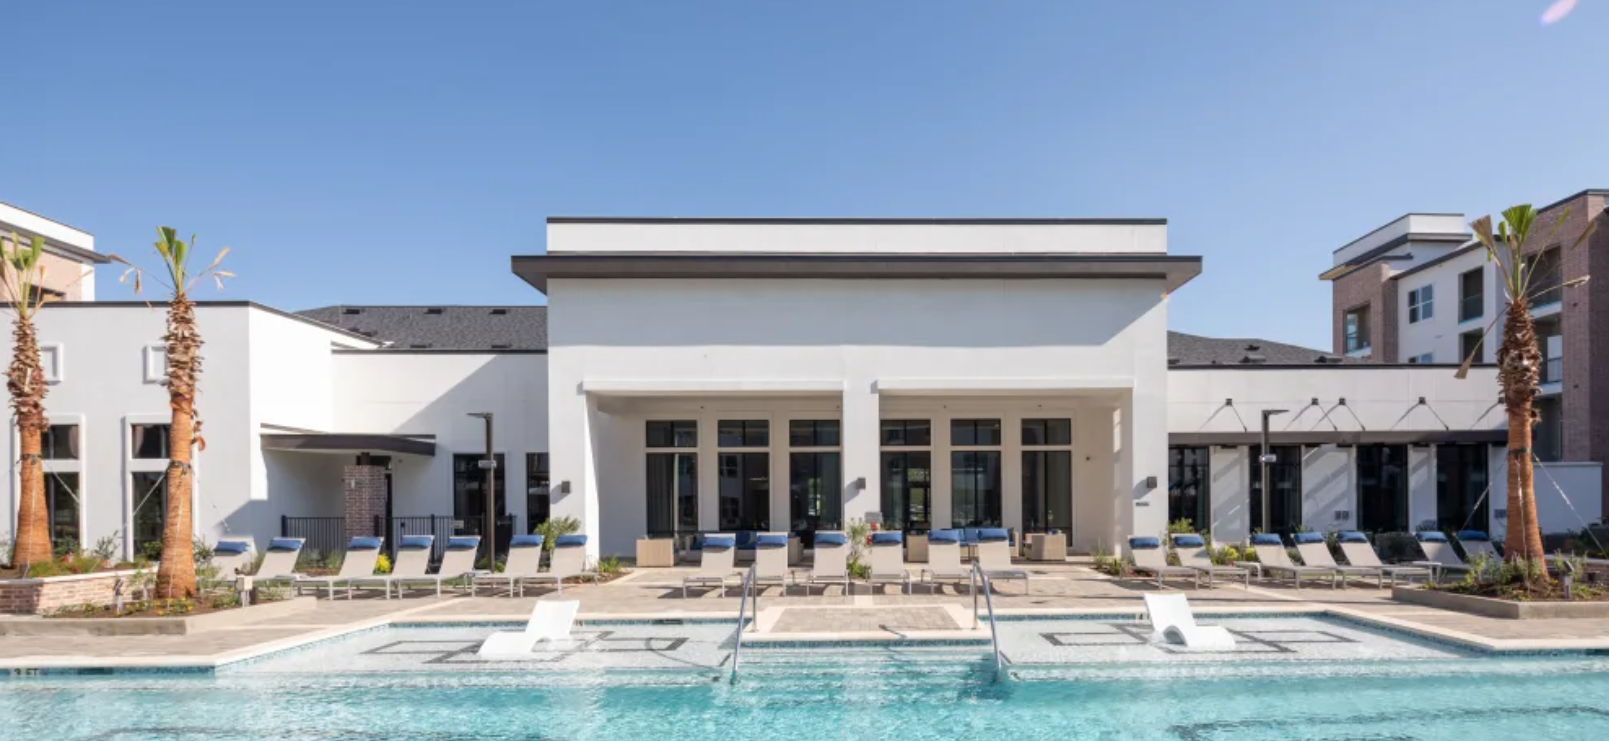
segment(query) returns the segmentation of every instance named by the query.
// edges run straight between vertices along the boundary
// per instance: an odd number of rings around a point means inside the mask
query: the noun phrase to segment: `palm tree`
[[[33,235],[29,247],[22,247],[20,238],[14,232],[8,240],[0,241],[0,293],[13,315],[14,350],[6,375],[6,383],[15,415],[20,445],[20,493],[13,566],[23,568],[53,558],[41,460],[42,434],[48,425],[43,402],[47,391],[34,319],[38,311],[55,297],[41,289],[46,271],[41,261],[44,239]]]
[[[221,291],[223,278],[234,275],[219,267],[229,248],[223,248],[208,267],[192,274],[187,265],[195,237],[188,243],[177,239],[175,228],[158,227],[159,239],[154,245],[163,269],[152,278],[170,293],[164,339],[166,347],[166,380],[172,417],[170,428],[170,459],[165,479],[167,501],[162,536],[162,552],[157,572],[156,593],[167,598],[192,596],[196,590],[191,503],[192,481],[192,447],[206,448],[195,406],[198,379],[201,369],[201,339],[189,293],[200,281],[210,276]],[[119,281],[133,275],[136,294],[142,291],[145,272],[127,260],[114,254],[108,258],[129,266]]]
[[[1510,524],[1506,534],[1505,557],[1511,561],[1522,559],[1535,564],[1543,555],[1541,536],[1536,513],[1532,442],[1536,415],[1533,404],[1538,391],[1539,374],[1543,360],[1529,303],[1537,294],[1560,287],[1548,285],[1538,286],[1534,281],[1540,260],[1527,260],[1523,250],[1539,214],[1529,203],[1506,209],[1494,235],[1491,218],[1485,215],[1470,224],[1476,237],[1486,250],[1488,261],[1495,264],[1508,307],[1485,329],[1488,334],[1500,319],[1505,323],[1497,357],[1499,382],[1508,423],[1507,508]],[[1589,220],[1583,231],[1568,248],[1572,250],[1584,243],[1594,231],[1595,222]],[[1561,214],[1546,245],[1555,241],[1569,214],[1567,207]],[[1462,364],[1456,376],[1463,379],[1480,351],[1478,347]],[[1578,286],[1588,281],[1585,276],[1564,283],[1563,288]]]

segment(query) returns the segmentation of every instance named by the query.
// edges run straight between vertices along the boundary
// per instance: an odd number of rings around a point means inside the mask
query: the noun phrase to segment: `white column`
[[[1428,521],[1433,522],[1437,519],[1437,486],[1435,468],[1435,447],[1410,446],[1408,450],[1409,512],[1409,530],[1418,530],[1421,523]]]
[[[1116,516],[1113,495],[1114,485],[1115,411],[1110,408],[1080,409],[1073,417],[1073,432],[1074,438],[1072,536],[1070,546],[1073,550],[1087,552],[1100,548],[1112,553],[1121,553],[1125,540],[1120,540],[1113,524]]]
[[[1243,543],[1250,534],[1250,453],[1247,447],[1239,446],[1231,448],[1212,447],[1209,454],[1210,466],[1209,494],[1212,523],[1210,529],[1215,540],[1222,543]]]
[[[1006,528],[1015,528],[1021,537],[1023,526],[1022,497],[1022,464],[1021,427],[1022,413],[1013,411],[1001,415],[1002,433],[1001,445],[1002,467],[1002,522]]]
[[[931,481],[930,523],[934,529],[949,529],[953,525],[954,475],[951,461],[952,457],[951,420],[958,415],[941,405],[929,415],[917,414],[909,415],[914,418],[929,417],[931,426]]]
[[[881,511],[880,442],[880,398],[870,383],[862,381],[850,381],[845,387],[842,406],[842,452],[844,487],[844,514],[846,527],[849,521],[863,518],[867,512]],[[866,484],[863,489],[857,488],[854,483],[863,478]]]
[[[1167,526],[1167,458],[1166,399],[1161,391],[1152,392],[1137,387],[1120,409],[1121,452],[1118,470],[1120,474],[1115,482],[1115,495],[1119,504],[1117,524],[1125,538],[1129,534],[1163,532]],[[1155,478],[1155,486],[1148,485],[1147,479]]]
[[[699,530],[706,532],[719,531],[719,474],[718,431],[719,413],[690,413],[688,417],[697,421],[697,444],[698,516]]]
[[[549,388],[549,413],[552,513],[554,517],[575,517],[581,522],[580,532],[588,536],[588,555],[595,558],[599,553],[601,533],[599,517],[598,493],[595,486],[596,456],[595,424],[598,413],[596,402],[578,389],[576,384],[552,383]],[[567,482],[569,490],[566,494],[559,491]]]
[[[769,468],[770,482],[768,523],[772,532],[786,532],[791,530],[791,516],[788,424],[786,413],[773,411],[769,423]]]
[[[1353,529],[1357,516],[1356,507],[1355,448],[1344,448],[1333,445],[1321,445],[1304,449],[1302,465],[1302,523],[1312,530],[1320,531]]]

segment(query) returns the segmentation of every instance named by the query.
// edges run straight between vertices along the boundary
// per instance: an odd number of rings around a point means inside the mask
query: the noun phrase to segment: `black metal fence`
[[[304,551],[316,551],[321,554],[344,553],[348,538],[346,532],[344,517],[297,517],[281,516],[281,537],[305,538]]]
[[[439,562],[445,551],[448,540],[455,532],[455,521],[451,516],[440,516],[436,515],[391,517],[389,524],[384,516],[377,515],[373,517],[372,532],[385,535],[385,548],[394,556],[396,547],[404,536],[417,535],[429,535],[433,536],[431,561]]]

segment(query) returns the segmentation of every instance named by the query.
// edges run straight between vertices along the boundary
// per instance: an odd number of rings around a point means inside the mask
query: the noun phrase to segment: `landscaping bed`
[[[1609,598],[1600,591],[1589,599],[1564,600],[1561,593],[1553,599],[1529,599],[1499,598],[1474,594],[1466,594],[1444,588],[1402,587],[1393,587],[1392,598],[1397,601],[1504,619],[1578,619],[1609,618]]]
[[[0,635],[28,636],[80,635],[185,635],[267,619],[274,619],[312,608],[317,601],[311,596],[242,607],[208,609],[182,614],[173,613],[170,606],[161,614],[149,607],[137,612],[125,612],[121,617],[111,616],[110,611],[92,613],[87,611],[79,614],[59,614],[43,617],[0,619]]]

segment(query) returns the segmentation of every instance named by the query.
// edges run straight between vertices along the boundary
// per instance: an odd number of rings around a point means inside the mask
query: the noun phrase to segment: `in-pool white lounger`
[[[489,636],[478,650],[477,655],[482,658],[497,659],[529,659],[536,644],[541,640],[556,641],[568,640],[579,608],[579,601],[538,600],[524,631],[514,632],[497,632]]]
[[[1189,648],[1226,650],[1235,648],[1236,642],[1227,629],[1220,626],[1199,626],[1195,622],[1186,597],[1178,594],[1144,594],[1147,614],[1156,636],[1169,643],[1183,645]]]

